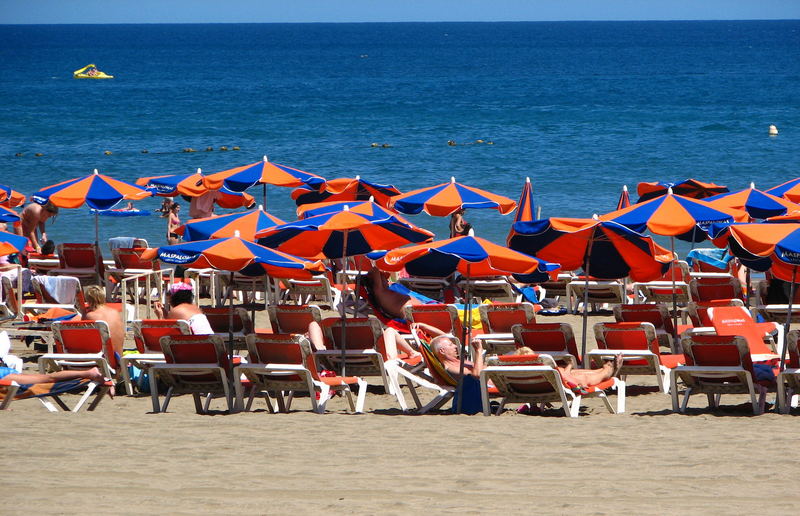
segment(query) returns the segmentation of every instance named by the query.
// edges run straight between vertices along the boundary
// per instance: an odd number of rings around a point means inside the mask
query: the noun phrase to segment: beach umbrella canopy
[[[279,251],[261,246],[243,239],[237,236],[226,238],[187,242],[179,244],[147,249],[142,254],[142,259],[147,260],[156,258],[164,262],[194,268],[211,268],[224,271],[236,272],[247,268],[260,269],[274,277],[304,279],[310,278],[313,274],[324,272],[325,266],[319,261],[310,261]]]
[[[25,195],[22,194],[5,185],[0,184],[0,205],[12,208],[19,207],[23,205],[26,199]]]
[[[388,251],[375,265],[379,268],[390,271],[397,271],[404,268],[412,275],[418,275],[446,277],[458,271],[468,279],[477,276],[542,273],[545,277],[557,274],[559,266],[493,243],[470,234],[439,241]],[[470,296],[467,291],[465,313],[468,319],[463,326],[462,343],[466,345],[470,341],[471,325],[469,319],[471,315]],[[457,413],[461,411],[463,371],[465,353],[460,353]]]
[[[696,199],[702,199],[730,191],[726,186],[703,182],[693,179],[687,179],[679,182],[642,182],[637,185],[637,190],[639,197],[638,203],[644,202],[660,196],[666,195],[670,187],[675,194]]]
[[[260,208],[258,210],[191,220],[177,229],[176,233],[183,235],[184,240],[191,241],[214,239],[232,237],[237,233],[245,240],[254,241],[256,232],[267,228],[286,223]]]
[[[540,220],[515,223],[507,240],[509,248],[546,260],[560,263],[564,270],[582,269],[596,278],[615,279],[629,277],[638,282],[650,281],[665,275],[672,260],[671,252],[653,241],[651,237],[634,231],[616,222],[593,219],[550,218]]]
[[[136,185],[101,174],[95,169],[94,174],[61,182],[44,188],[33,194],[30,199],[43,206],[49,202],[60,208],[78,208],[84,205],[97,210],[105,210],[113,208],[116,204],[123,200],[138,200],[152,196],[150,192]]]
[[[769,189],[765,191],[772,195],[784,198],[792,202],[800,203],[800,178],[796,178]]]
[[[713,223],[727,223],[747,220],[747,214],[739,210],[717,208],[704,201],[681,196],[669,191],[666,195],[643,202],[600,216],[600,220],[611,220],[642,234],[649,230],[652,234],[674,237],[682,240],[698,242],[707,238],[707,229]]]
[[[789,223],[796,222],[800,223],[800,210],[792,210],[783,215],[768,217],[764,222],[773,223]]]
[[[320,185],[303,185],[292,191],[291,196],[298,206],[314,203],[341,201],[363,201],[372,199],[376,203],[382,206],[388,206],[390,198],[402,194],[394,185],[373,183],[357,176],[353,178],[338,178],[326,181]]]
[[[391,198],[390,207],[402,213],[409,214],[417,214],[423,211],[433,216],[448,216],[461,209],[496,209],[502,214],[508,214],[516,208],[516,203],[511,199],[482,190],[464,185],[456,182],[454,177],[450,182],[431,187],[414,190]]]
[[[31,200],[42,205],[50,203],[61,208],[78,208],[85,204],[95,210],[95,242],[99,243],[99,232],[98,211],[111,209],[122,200],[138,200],[152,196],[151,192],[133,184],[118,180],[102,174],[95,169],[93,174],[78,178],[72,179],[43,188],[31,196]]]
[[[297,209],[297,214],[299,219],[304,219],[319,215],[344,211],[347,210],[353,212],[371,216],[386,217],[393,217],[405,223],[412,224],[394,210],[379,205],[373,201],[335,201],[301,205]]]
[[[20,220],[20,216],[14,211],[4,206],[0,205],[0,222],[15,222]]]
[[[521,192],[517,205],[517,211],[513,222],[530,221],[537,219],[536,207],[533,196],[533,188],[529,177],[526,177],[526,181]]]
[[[704,199],[710,204],[715,207],[725,210],[745,210],[752,219],[766,219],[770,217],[780,216],[796,210],[800,210],[800,206],[775,195],[756,189],[752,182],[749,188],[736,192],[725,193]]]
[[[285,187],[297,187],[304,184],[311,185],[321,185],[325,180],[320,176],[284,165],[269,162],[265,155],[261,161],[226,170],[209,175],[204,178],[204,185],[213,190],[220,190],[223,186],[234,192],[242,192],[258,184],[263,184],[264,206],[266,206],[266,184]]]
[[[311,259],[338,258],[361,255],[378,249],[390,249],[410,243],[417,243],[433,240],[433,233],[413,225],[389,211],[375,205],[373,209],[375,214],[367,214],[347,209],[323,214],[284,224],[260,231],[256,235],[260,244]]]
[[[195,174],[179,174],[144,177],[137,179],[136,184],[150,190],[154,195],[164,197],[173,197],[177,196],[198,197],[212,191],[204,185],[201,169],[198,168]],[[256,203],[254,197],[244,192],[234,192],[222,186],[214,200],[216,204],[223,208],[230,209],[235,209],[243,207],[250,207]]]
[[[27,238],[22,236],[2,231],[0,231],[0,256],[6,256],[4,255],[19,253],[23,251],[27,243]]]
[[[623,185],[623,188],[618,201],[616,209],[619,210],[631,206],[630,198],[628,190],[627,185]]]

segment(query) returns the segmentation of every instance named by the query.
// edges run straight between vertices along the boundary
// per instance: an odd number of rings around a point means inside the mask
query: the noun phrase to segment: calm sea
[[[516,199],[527,175],[531,177],[544,216],[588,216],[614,209],[622,184],[693,177],[742,189],[752,181],[764,189],[800,175],[800,21],[724,22],[475,23],[0,26],[0,181],[26,193],[61,180],[90,173],[94,169],[129,180],[148,175],[191,172],[198,167],[209,173],[255,161],[262,156],[330,178],[359,175],[372,181],[392,183],[403,191],[455,179]],[[154,218],[103,219],[102,237],[137,234],[161,245],[166,221]],[[87,209],[65,210],[49,232],[58,241],[92,241],[94,222]],[[477,210],[466,213],[479,235],[503,242],[512,217]],[[269,187],[268,209],[281,218],[294,219],[289,189]],[[72,71],[92,62],[116,78],[109,81],[74,81]],[[444,236],[448,221],[421,214],[411,220]],[[779,126],[779,137],[767,137],[769,123]],[[141,208],[156,208],[160,200],[142,201]],[[219,151],[219,146],[240,146],[240,151]],[[373,142],[390,144],[389,148],[371,148]],[[202,152],[181,153],[186,146]],[[469,144],[480,139],[494,144]]]

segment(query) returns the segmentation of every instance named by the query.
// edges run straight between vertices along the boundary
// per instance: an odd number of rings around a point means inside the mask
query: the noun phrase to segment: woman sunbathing
[[[404,319],[403,308],[405,306],[420,305],[424,303],[411,296],[393,290],[389,284],[386,276],[374,266],[368,273],[366,279],[368,286],[374,295],[375,301],[386,314],[394,318],[400,319]]]

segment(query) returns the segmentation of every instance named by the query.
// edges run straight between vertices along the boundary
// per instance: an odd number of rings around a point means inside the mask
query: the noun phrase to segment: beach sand
[[[738,514],[750,511],[778,514],[796,514],[796,417],[769,413],[753,418],[746,396],[724,396],[722,409],[713,414],[705,409],[705,396],[693,396],[688,415],[672,414],[669,397],[655,390],[652,378],[630,377],[626,414],[610,415],[598,399],[585,400],[581,416],[574,420],[553,409],[540,416],[518,415],[513,409],[498,417],[453,415],[443,412],[422,416],[401,414],[394,399],[375,386],[367,396],[366,414],[349,415],[344,398],[333,399],[325,416],[309,412],[308,398],[296,398],[290,414],[268,414],[263,401],[255,401],[256,412],[227,415],[220,400],[212,402],[213,415],[195,415],[191,396],[175,397],[166,414],[152,414],[150,398],[121,396],[103,401],[95,412],[49,414],[36,399],[14,402],[11,410],[0,414],[0,434],[7,463],[0,514],[45,513],[300,514],[512,513],[643,514]],[[580,339],[580,319],[572,315],[547,319],[570,321]],[[592,316],[590,325],[611,316]]]

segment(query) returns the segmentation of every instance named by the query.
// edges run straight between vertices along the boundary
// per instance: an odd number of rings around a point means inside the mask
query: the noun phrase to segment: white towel
[[[42,275],[33,277],[33,281],[38,282],[47,293],[59,304],[74,304],[76,300],[77,291],[80,286],[78,278],[67,276],[45,276]]]

